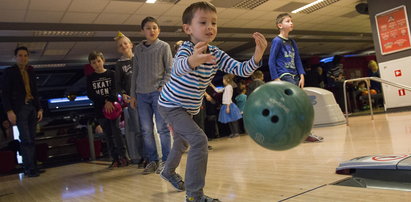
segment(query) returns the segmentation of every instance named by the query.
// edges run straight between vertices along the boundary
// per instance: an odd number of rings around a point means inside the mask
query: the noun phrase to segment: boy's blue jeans
[[[154,135],[154,131],[153,115],[155,115],[155,119],[156,123],[157,131],[160,137],[162,154],[162,160],[165,162],[167,158],[170,151],[171,143],[170,133],[165,122],[158,111],[157,107],[160,91],[156,91],[149,93],[136,93],[137,100],[138,116],[139,114],[141,131],[142,132],[144,145],[143,147],[144,153],[149,162],[155,161],[159,161]]]
[[[280,80],[292,83],[293,84],[298,86],[300,79],[300,77],[299,76],[285,75],[284,76],[280,78]]]
[[[173,139],[174,139],[173,146],[165,165],[163,172],[169,174],[173,174],[180,163],[182,155],[187,148],[189,143],[190,147],[187,158],[185,177],[185,185],[187,196],[198,198],[203,195],[203,188],[205,184],[205,177],[207,168],[208,156],[208,138],[202,129],[196,124],[191,115],[186,112],[186,110],[180,107],[174,108],[169,108],[159,105],[159,111],[168,124],[169,122],[174,130]]]

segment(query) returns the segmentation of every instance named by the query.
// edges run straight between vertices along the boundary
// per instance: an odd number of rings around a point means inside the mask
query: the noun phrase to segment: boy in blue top
[[[165,84],[160,95],[158,108],[160,113],[173,130],[174,134],[174,142],[164,168],[160,175],[164,179],[171,183],[177,190],[182,191],[186,188],[186,201],[193,202],[217,202],[220,200],[207,197],[203,192],[203,188],[205,184],[205,176],[207,167],[208,151],[208,143],[207,136],[193,120],[191,116],[198,113],[206,90],[218,70],[244,77],[250,76],[255,70],[261,66],[261,61],[267,42],[264,36],[259,33],[254,33],[253,37],[256,43],[256,47],[254,55],[250,60],[243,62],[238,62],[217,47],[208,44],[215,39],[217,32],[217,12],[215,7],[211,4],[207,2],[199,2],[191,4],[184,12],[182,18],[184,32],[190,36],[190,41],[185,41],[180,48],[176,55],[172,68],[172,72],[170,80]],[[179,164],[183,153],[187,148],[186,143],[190,144],[190,149],[188,153],[185,177],[185,187],[181,176],[176,173],[175,171]]]
[[[269,58],[269,67],[271,79],[277,81],[281,80],[289,82],[298,86],[303,89],[304,85],[304,74],[305,74],[299,54],[297,46],[294,40],[288,38],[289,34],[293,29],[293,24],[291,16],[287,13],[282,13],[277,16],[276,21],[276,25],[280,32],[280,34],[272,40]],[[324,138],[310,134],[305,141],[308,142],[318,142],[323,140]]]
[[[293,25],[292,20],[290,14],[284,13],[278,16],[276,20],[276,24],[278,29],[280,30],[280,34],[272,40],[269,59],[269,65],[270,75],[272,80],[281,80],[290,82],[302,88],[304,87],[304,74],[305,74],[299,54],[298,49],[294,40],[288,38],[289,32],[293,31]]]

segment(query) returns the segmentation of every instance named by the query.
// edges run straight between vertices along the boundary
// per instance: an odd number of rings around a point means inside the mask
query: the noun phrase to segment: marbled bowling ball
[[[113,103],[114,109],[113,111],[109,113],[110,112],[105,111],[104,107],[103,109],[103,113],[105,117],[106,118],[111,120],[115,120],[116,119],[121,115],[122,111],[122,107],[120,103],[116,102]]]
[[[304,91],[297,86],[288,82],[280,81],[271,81],[257,88],[247,99],[243,114],[244,125],[247,132],[255,142],[264,147],[271,150],[285,150],[290,149],[298,145],[307,138],[311,131],[314,118],[314,110],[310,100]]]

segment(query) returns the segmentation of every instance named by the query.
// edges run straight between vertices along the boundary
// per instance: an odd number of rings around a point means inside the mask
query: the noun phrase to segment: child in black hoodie
[[[100,52],[92,51],[89,55],[88,59],[95,72],[87,76],[87,95],[93,102],[98,122],[102,127],[107,140],[107,145],[113,160],[109,168],[124,166],[128,166],[128,161],[125,155],[125,148],[123,143],[119,126],[119,117],[113,120],[106,118],[103,113],[103,110],[110,113],[115,109],[114,102],[118,100],[114,81],[115,75],[114,71],[108,70],[104,68],[104,64],[105,60],[103,54]]]

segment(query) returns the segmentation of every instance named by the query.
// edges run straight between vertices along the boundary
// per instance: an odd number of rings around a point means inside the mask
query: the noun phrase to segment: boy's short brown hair
[[[289,17],[291,18],[291,15],[287,13],[282,13],[278,15],[275,22],[276,22],[276,26],[278,30],[279,29],[278,24],[281,24],[284,19],[284,18]]]
[[[156,18],[149,16],[145,18],[144,18],[141,23],[141,30],[143,30],[146,23],[151,22],[153,22],[157,24],[158,27],[159,25],[159,24]]]
[[[191,24],[191,20],[193,19],[194,15],[195,12],[200,9],[201,10],[210,11],[216,13],[217,13],[216,7],[212,4],[208,2],[204,1],[200,1],[202,2],[197,2],[192,4],[188,7],[187,7],[183,13],[182,20],[183,24]]]
[[[102,52],[94,51],[90,53],[89,52],[88,60],[90,64],[92,60],[96,60],[99,56],[103,61],[105,60],[104,56]]]

